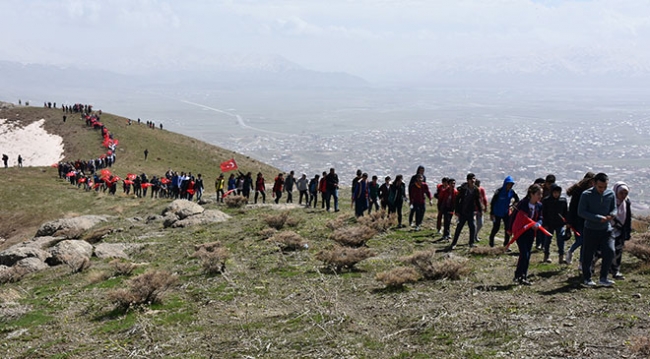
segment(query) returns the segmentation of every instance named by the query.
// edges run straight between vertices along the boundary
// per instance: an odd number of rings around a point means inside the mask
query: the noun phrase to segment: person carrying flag
[[[528,189],[526,197],[517,204],[515,217],[512,226],[513,240],[516,240],[519,250],[519,256],[515,273],[514,281],[524,285],[529,285],[533,284],[528,280],[527,274],[529,266],[533,243],[534,243],[537,231],[542,226],[543,220],[542,205],[541,201],[542,197],[542,187],[536,184],[532,184]]]

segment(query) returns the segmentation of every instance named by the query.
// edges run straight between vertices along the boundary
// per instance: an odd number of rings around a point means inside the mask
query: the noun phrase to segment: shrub
[[[642,355],[646,357],[650,356],[650,337],[646,336],[634,337],[630,342],[630,348],[632,352],[638,354]]]
[[[279,230],[283,228],[289,216],[289,211],[285,211],[275,215],[268,215],[264,217],[264,221],[268,226],[277,230]]]
[[[358,248],[336,247],[331,250],[323,250],[316,254],[316,259],[324,262],[324,264],[339,273],[344,267],[353,270],[355,265],[359,262],[368,258],[376,256],[376,254],[367,248]]]
[[[387,271],[376,274],[376,280],[383,282],[387,287],[392,288],[402,288],[404,284],[417,282],[420,278],[419,274],[414,268],[410,267],[398,267]]]
[[[339,229],[355,222],[355,217],[350,214],[341,214],[336,218],[327,222],[326,227],[333,231]]]
[[[285,224],[287,226],[292,227],[296,227],[300,224],[301,220],[299,217],[291,216],[290,216],[286,219]]]
[[[497,246],[495,247],[474,247],[470,249],[469,253],[475,255],[483,255],[494,256],[503,254],[507,251],[505,246]]]
[[[125,310],[133,306],[146,305],[161,303],[163,295],[170,287],[176,283],[177,277],[166,271],[150,271],[134,278],[127,282],[128,289],[119,289],[108,292],[108,299],[119,308]]]
[[[268,239],[275,235],[278,231],[277,230],[273,228],[268,227],[261,230],[260,230],[259,234],[262,239]]]
[[[232,196],[227,196],[224,200],[224,202],[228,208],[241,208],[245,206],[248,202],[248,201],[245,196],[237,195],[230,195]]]
[[[107,272],[103,271],[92,271],[88,273],[87,278],[90,284],[96,284],[104,281],[110,278],[111,274]]]
[[[108,264],[113,267],[115,276],[130,276],[132,273],[137,267],[137,265],[130,262],[119,259],[114,259]]]
[[[227,248],[223,247],[221,243],[217,241],[217,242],[208,243],[195,246],[196,251],[193,255],[193,257],[198,258],[202,261],[202,265],[206,274],[222,274],[225,270],[225,264],[230,255]]]
[[[361,225],[366,226],[375,230],[380,233],[385,232],[396,224],[396,220],[395,216],[391,217],[388,217],[386,211],[382,210],[380,211],[376,211],[366,216],[358,217],[356,222]]]
[[[408,257],[403,258],[402,261],[413,266],[421,273],[424,278],[433,280],[446,279],[457,280],[470,273],[471,269],[467,264],[467,259],[453,256],[448,257],[443,260],[435,260],[435,250],[430,250],[428,251],[419,251]]]
[[[308,245],[304,238],[298,234],[292,231],[283,231],[285,232],[280,232],[268,239],[268,241],[274,243],[280,247],[282,251],[291,251],[304,249],[308,248]]]
[[[334,231],[330,236],[331,239],[340,244],[344,246],[353,247],[359,247],[364,246],[366,242],[377,234],[377,232],[375,229],[365,226],[359,225],[357,226],[340,228]]]
[[[650,234],[644,233],[643,235],[633,238],[625,243],[624,249],[631,254],[645,262],[650,262]]]

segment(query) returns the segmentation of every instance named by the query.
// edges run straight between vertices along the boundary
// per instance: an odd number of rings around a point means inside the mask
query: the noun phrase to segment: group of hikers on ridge
[[[518,245],[519,257],[514,278],[519,284],[531,284],[527,274],[533,246],[544,251],[544,262],[551,262],[550,248],[554,236],[557,246],[559,264],[571,264],[574,252],[580,248],[579,268],[582,272],[584,286],[595,286],[592,276],[596,257],[602,257],[599,285],[610,286],[615,283],[607,276],[612,275],[613,279],[625,279],[620,270],[623,245],[631,236],[631,203],[628,196],[630,190],[626,183],[618,181],[608,190],[609,180],[607,174],[587,172],[583,179],[569,187],[565,192],[570,202],[562,194],[562,188],[556,184],[556,177],[551,174],[536,180],[526,190],[526,195],[521,199],[514,189],[515,181],[510,175],[505,178],[502,186],[495,190],[490,200],[475,174],[468,172],[463,183],[458,186],[454,177],[443,177],[434,190],[428,186],[424,166],[419,166],[407,185],[402,174],[396,175],[394,180],[388,175],[380,185],[378,177],[357,170],[351,186],[351,205],[357,218],[373,211],[386,210],[389,216],[396,216],[397,228],[404,228],[402,210],[406,202],[410,207],[408,222],[416,232],[421,230],[427,202],[432,205],[435,198],[437,208],[436,229],[442,240],[450,241],[447,250],[454,250],[465,225],[469,228],[469,248],[474,247],[480,240],[478,234],[483,227],[485,214],[489,214],[492,227],[489,237],[489,247],[494,247],[497,233],[504,227],[503,245],[507,251],[514,242]],[[107,153],[93,160],[58,163],[59,175],[81,188],[107,191],[115,195],[118,180],[122,182],[123,192],[128,195],[132,189],[136,197],[146,197],[148,187],[152,188],[151,197],[192,199],[201,200],[204,191],[203,176],[168,170],[164,175],[148,178],[146,174],[127,174],[125,180],[111,173],[109,169],[115,160],[115,149],[118,142],[99,120],[99,115],[83,113],[86,124],[100,131]],[[273,181],[271,195],[277,205],[285,193],[287,203],[293,203],[293,189],[299,192],[298,204],[316,208],[320,196],[322,209],[339,212],[339,178],[334,167],[310,178],[304,172],[297,179],[293,171],[278,174]],[[263,174],[259,172],[254,180],[251,172],[230,175],[227,180],[222,172],[215,180],[215,189],[219,203],[230,194],[240,194],[248,200],[254,192],[254,203],[260,199],[265,204],[267,185]],[[576,241],[566,251],[565,244],[572,234]],[[451,228],[454,216],[456,227],[452,238]]]
[[[409,223],[414,231],[420,231],[428,202],[432,206],[435,198],[437,208],[436,229],[442,240],[450,241],[447,250],[454,250],[465,225],[469,228],[469,248],[480,242],[478,235],[484,224],[484,215],[488,214],[492,226],[489,236],[489,246],[494,247],[497,233],[504,227],[503,245],[507,252],[515,242],[520,252],[514,281],[529,286],[528,269],[533,247],[544,252],[544,262],[551,263],[551,245],[554,236],[557,247],[559,264],[572,264],[575,251],[579,250],[579,269],[582,273],[584,286],[595,286],[592,276],[597,258],[602,258],[598,284],[609,287],[615,283],[608,276],[621,280],[625,278],[620,269],[624,242],[630,239],[632,214],[628,185],[623,181],[615,182],[612,189],[608,189],[609,179],[605,173],[587,172],[582,179],[569,187],[565,192],[570,201],[562,194],[563,190],[556,182],[556,177],[552,174],[536,179],[526,190],[525,196],[521,199],[514,189],[515,181],[508,175],[489,200],[480,182],[473,173],[466,174],[465,182],[458,186],[454,178],[444,176],[433,192],[427,184],[424,167],[420,166],[406,185],[402,175],[397,175],[394,181],[388,175],[380,185],[377,177],[358,170],[351,187],[351,204],[357,217],[380,209],[387,210],[389,216],[396,216],[397,228],[403,228],[402,208],[409,203]],[[287,203],[291,203],[294,184],[300,194],[299,204],[316,207],[320,193],[322,208],[330,211],[332,199],[334,211],[339,211],[338,200],[339,181],[335,169],[309,179],[304,173],[297,180],[292,170],[286,177],[281,173],[274,179],[273,195],[277,204],[285,191],[287,195]],[[265,199],[264,176],[260,172],[254,185],[249,172],[238,182],[233,174],[228,181],[228,189],[248,197],[255,190],[255,203],[259,194]],[[223,174],[215,182],[217,191],[223,187]],[[576,239],[568,249],[566,243],[572,236]],[[454,216],[456,227],[452,238],[451,227]],[[238,184],[243,186],[241,193]]]

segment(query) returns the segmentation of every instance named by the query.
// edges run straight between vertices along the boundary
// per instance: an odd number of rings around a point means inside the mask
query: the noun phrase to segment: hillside
[[[350,208],[349,190],[342,193],[340,213],[288,204],[249,205],[233,208],[209,201],[197,210],[222,212],[231,217],[226,221],[175,228],[166,224],[171,200],[129,197],[82,191],[58,179],[54,167],[0,169],[1,227],[13,241],[34,237],[38,225],[47,220],[93,214],[106,215],[101,223],[82,233],[58,231],[55,237],[37,237],[38,243],[83,242],[95,254],[79,264],[71,261],[18,277],[6,277],[7,267],[0,265],[0,298],[0,355],[4,358],[345,358],[641,358],[650,356],[650,286],[647,279],[650,272],[650,239],[647,220],[635,219],[633,241],[646,250],[644,260],[625,252],[621,271],[627,276],[613,287],[584,288],[575,264],[558,264],[555,243],[551,248],[553,263],[544,263],[542,251],[533,250],[529,272],[533,286],[518,285],[511,280],[518,254],[491,250],[486,242],[489,223],[483,227],[478,248],[469,249],[466,227],[454,252],[444,250],[449,245],[435,230],[436,208],[427,206],[422,232],[398,227],[382,213],[355,219]],[[276,172],[273,168],[186,137],[137,125],[127,126],[124,118],[106,114],[101,119],[120,141],[115,173],[162,173],[169,167],[216,176],[218,163],[234,155],[243,171],[262,169],[268,180]],[[59,123],[60,111],[21,107],[8,112],[30,121],[46,117],[48,130],[64,137],[66,158],[93,156],[102,151],[97,133],[75,122]],[[101,244],[123,247],[127,255],[123,259],[99,258]],[[407,275],[385,274],[396,269],[413,275],[403,286],[386,284],[376,278],[387,277],[394,283]],[[150,151],[148,162],[143,160],[144,147]],[[207,197],[214,195],[209,184]]]
[[[118,193],[117,198],[80,190],[59,179],[57,169],[52,167],[11,167],[1,171],[0,201],[4,204],[0,207],[0,236],[13,242],[30,238],[38,226],[45,221],[82,214],[92,213],[111,214],[115,212],[134,215],[139,211],[138,207],[156,205],[147,199],[125,198]],[[113,172],[123,177],[128,173],[162,175],[169,169],[203,174],[207,191],[214,194],[214,180],[221,172],[218,164],[231,158],[236,160],[240,171],[256,173],[261,171],[267,179],[277,175],[278,170],[254,159],[206,143],[186,136],[164,130],[148,128],[144,123],[138,124],[136,119],[128,126],[128,119],[104,112],[100,119],[119,142],[116,152],[116,162],[112,168]],[[61,109],[49,109],[38,107],[17,106],[0,110],[0,119],[8,119],[24,126],[44,118],[46,132],[63,137],[65,161],[87,160],[96,158],[105,153],[100,132],[86,126],[79,114],[67,114],[67,122],[61,120],[64,114]],[[148,160],[144,161],[143,153],[146,148],[149,152]],[[9,151],[0,145],[0,153]],[[18,155],[11,155],[12,162]],[[30,165],[26,159],[25,166]]]

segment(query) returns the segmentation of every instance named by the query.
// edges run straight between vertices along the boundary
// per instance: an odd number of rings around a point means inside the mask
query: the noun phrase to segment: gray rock
[[[46,250],[51,247],[55,245],[66,238],[62,237],[42,236],[44,237],[35,237],[31,239],[16,245],[16,246],[21,247],[34,247],[40,249]]]
[[[38,258],[34,257],[29,257],[31,258],[26,258],[21,260],[16,263],[15,267],[23,268],[29,273],[35,272],[47,269],[49,266],[45,262]]]
[[[128,247],[126,245],[118,243],[101,243],[95,247],[94,252],[97,257],[102,259],[109,258],[128,258],[127,254],[123,251]]]
[[[30,246],[23,246],[17,245],[11,247],[4,251],[0,252],[0,265],[11,266],[15,264],[19,261],[24,259],[33,257],[43,261],[47,260],[51,256],[48,252],[36,247]]]
[[[164,217],[160,215],[148,215],[146,219],[146,223],[148,224],[154,222],[161,221],[166,217]]]
[[[63,240],[50,249],[51,257],[46,260],[46,263],[52,265],[56,265],[68,262],[76,262],[81,261],[85,258],[89,259],[93,253],[93,249],[92,245],[85,241],[79,240]]]
[[[197,204],[196,203],[181,199],[174,201],[168,205],[165,209],[162,214],[167,215],[168,213],[172,213],[182,219],[195,215],[199,214],[204,212],[204,208]]]
[[[179,220],[178,216],[177,216],[172,213],[169,213],[163,217],[163,226],[166,228],[173,226],[174,223]]]
[[[186,227],[196,225],[202,225],[214,223],[223,222],[231,218],[230,216],[218,210],[205,210],[203,213],[173,222],[170,226],[174,228],[181,227]]]
[[[75,236],[80,234],[91,228],[99,223],[107,221],[108,217],[106,216],[87,215],[73,218],[61,219],[44,223],[38,230],[35,237],[52,236],[57,234],[67,236],[65,237]]]
[[[215,201],[209,198],[204,197],[200,200],[196,202],[200,205],[213,204],[214,202]]]

